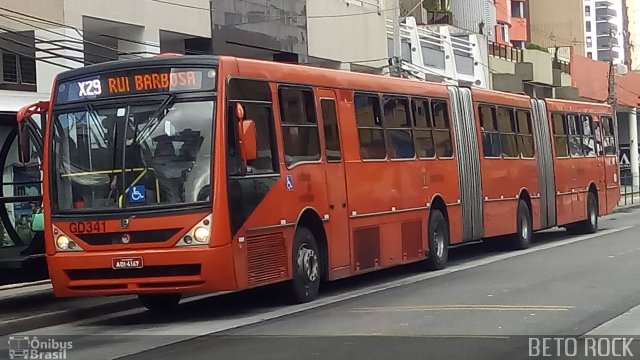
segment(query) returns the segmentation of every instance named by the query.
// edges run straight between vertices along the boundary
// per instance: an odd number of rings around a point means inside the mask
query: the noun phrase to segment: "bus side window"
[[[413,135],[415,142],[415,149],[420,159],[431,158],[435,158],[435,148],[433,140],[433,135],[431,114],[429,100],[424,99],[412,98],[413,124],[414,126],[413,131]]]
[[[603,128],[604,142],[604,149],[605,155],[617,155],[617,148],[615,142],[615,132],[614,134],[615,129],[612,117],[602,117],[601,120]]]
[[[496,114],[495,107],[488,105],[479,105],[478,109],[479,113],[481,128],[483,153],[484,157],[495,158],[501,157],[500,136],[496,123]]]
[[[580,117],[582,132],[582,139],[581,143],[583,151],[585,156],[591,157],[595,156],[595,141],[593,127],[593,121],[591,115],[581,115]]]
[[[535,149],[532,130],[531,118],[531,114],[529,110],[516,110],[517,125],[518,127],[517,131],[518,133],[518,148],[520,155],[524,158],[535,158]]]
[[[341,152],[340,133],[338,125],[338,119],[336,103],[333,99],[321,99],[321,113],[325,138],[325,148],[327,160],[328,162],[341,161],[342,157]]]
[[[308,88],[280,86],[279,91],[279,100],[281,116],[281,128],[283,140],[285,162],[288,167],[300,162],[315,161],[320,160],[320,146],[318,128],[318,124],[316,120],[315,102],[312,90]]]
[[[497,122],[498,130],[500,133],[502,156],[510,158],[515,158],[519,156],[517,145],[516,128],[513,108],[499,107],[497,109]]]
[[[384,119],[386,132],[389,142],[389,157],[392,159],[406,159],[415,157],[415,151],[411,131],[410,113],[408,99],[403,97],[384,96]]]
[[[450,128],[450,124],[448,110],[448,106],[446,102],[441,100],[432,100],[431,104],[434,123],[434,140],[438,157],[453,157],[453,149]]]
[[[278,163],[276,141],[272,112],[271,91],[267,82],[254,80],[236,79],[231,79],[229,85],[229,104],[227,108],[227,135],[228,167],[230,175],[242,175],[244,170],[244,175],[278,173]],[[238,148],[237,120],[233,111],[235,103],[241,103],[245,110],[245,118],[253,120],[256,126],[257,154],[257,159],[248,162],[246,170],[239,157]]]
[[[363,94],[355,94],[354,101],[359,138],[361,159],[386,159],[386,147],[384,139],[384,134],[382,124],[382,119],[380,105],[380,101],[377,95]]]
[[[580,121],[578,115],[574,114],[570,114],[566,117],[569,140],[569,148],[571,157],[583,157],[582,141],[581,136],[582,133]]]
[[[568,149],[567,132],[565,118],[564,114],[557,113],[553,113],[552,118],[553,132],[555,148],[555,155],[557,158],[562,157],[568,157],[569,155]]]

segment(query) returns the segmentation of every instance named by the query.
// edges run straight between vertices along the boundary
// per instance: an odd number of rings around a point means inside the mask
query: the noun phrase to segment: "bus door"
[[[2,169],[2,175],[0,183],[0,267],[6,270],[20,271],[14,279],[0,279],[0,283],[8,283],[27,279],[46,278],[47,274],[46,269],[44,241],[43,231],[39,228],[41,224],[42,188],[41,166],[42,152],[42,124],[46,113],[34,111],[26,115],[19,112],[17,127],[15,112],[10,122],[1,122],[0,127],[5,131],[0,131],[3,135],[0,150],[0,165]]]
[[[612,116],[600,116],[597,124],[596,137],[598,160],[598,166],[603,170],[603,182],[600,186],[599,206],[600,214],[605,214],[618,205],[619,199],[619,185],[618,158],[615,132],[616,128],[615,121]]]
[[[324,132],[326,160],[326,180],[329,220],[326,224],[329,253],[329,262],[330,271],[343,269],[348,272],[350,261],[350,251],[347,197],[344,161],[342,150],[339,121],[340,117],[339,103],[336,91],[332,90],[321,89],[316,92],[317,108],[319,112],[319,117],[322,121]]]

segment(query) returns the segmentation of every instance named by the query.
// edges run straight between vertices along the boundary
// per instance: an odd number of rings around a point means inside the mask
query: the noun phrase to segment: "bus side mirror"
[[[31,162],[31,139],[29,134],[27,122],[23,121],[18,123],[18,127],[19,161],[24,164]]]
[[[244,163],[257,159],[257,142],[255,122],[252,120],[245,119],[245,110],[242,104],[236,102],[235,109],[235,113],[238,124],[238,129],[240,148],[240,155]]]
[[[240,141],[241,157],[245,162],[250,161],[257,159],[257,146],[256,131],[255,124],[253,120],[243,120],[239,123],[240,125],[239,133]]]

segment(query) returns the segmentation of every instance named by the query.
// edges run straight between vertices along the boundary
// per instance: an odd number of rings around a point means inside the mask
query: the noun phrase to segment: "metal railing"
[[[427,24],[440,24],[453,25],[453,16],[452,12],[448,11],[432,10],[427,10]]]
[[[524,62],[524,52],[522,49],[516,48],[506,45],[497,43],[492,41],[488,41],[488,49],[489,55],[503,59],[508,61],[517,62]]]
[[[632,176],[630,172],[621,172],[620,177],[620,200],[618,206],[622,207],[631,205],[640,204],[640,188],[634,188],[632,185]]]
[[[555,60],[554,58],[552,65],[553,69],[558,70],[565,73],[570,74],[571,67],[569,62],[564,61],[560,60]]]
[[[346,4],[351,4],[367,8],[372,8],[379,11],[381,10],[381,1],[379,0],[345,0]]]

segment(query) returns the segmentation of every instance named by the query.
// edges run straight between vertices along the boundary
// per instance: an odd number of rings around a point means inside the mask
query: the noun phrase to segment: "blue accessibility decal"
[[[285,181],[286,183],[286,187],[287,191],[291,191],[293,188],[293,176],[291,175],[286,175]]]
[[[138,203],[145,202],[146,200],[146,189],[144,185],[136,185],[130,188],[129,197],[129,201],[132,203]]]

